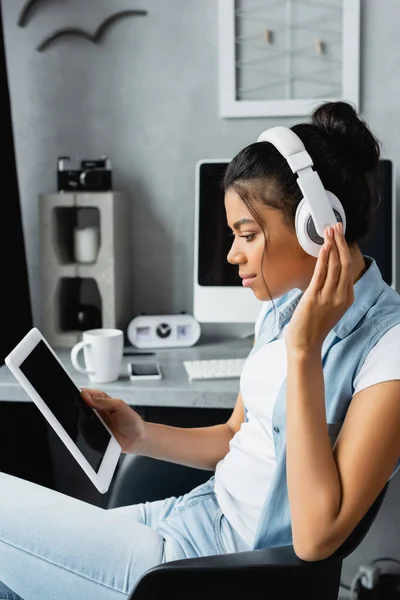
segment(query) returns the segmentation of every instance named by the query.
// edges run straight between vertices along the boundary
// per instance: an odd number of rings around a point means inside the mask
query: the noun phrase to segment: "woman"
[[[255,327],[255,345],[246,362],[235,407],[227,423],[210,427],[185,429],[144,422],[126,403],[97,390],[84,389],[81,394],[89,405],[99,410],[125,451],[215,471],[208,481],[181,497],[110,510],[105,510],[7,475],[0,475],[0,578],[4,583],[0,598],[109,600],[127,597],[142,573],[163,561],[293,543],[296,553],[304,560],[321,560],[334,552],[356,526],[388,480],[397,471],[400,452],[400,352],[397,341],[400,330],[400,296],[384,283],[374,260],[361,254],[357,242],[368,232],[372,219],[371,175],[378,166],[379,145],[365,123],[360,120],[350,105],[339,102],[324,104],[313,113],[311,121],[291,128],[303,142],[325,187],[340,199],[346,215],[345,237],[340,225],[325,230],[323,246],[317,258],[304,251],[297,238],[293,221],[302,195],[289,165],[273,145],[265,141],[249,145],[231,161],[225,176],[225,208],[234,239],[227,260],[237,266],[244,282],[264,304]]]

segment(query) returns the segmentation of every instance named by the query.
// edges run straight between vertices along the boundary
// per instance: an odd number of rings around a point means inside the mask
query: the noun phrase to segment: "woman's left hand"
[[[332,328],[354,302],[354,288],[351,256],[343,234],[341,224],[334,227],[326,228],[324,234],[324,244],[321,248],[311,281],[294,312],[286,332],[285,338],[288,349],[308,352],[315,349],[321,349],[324,339]]]

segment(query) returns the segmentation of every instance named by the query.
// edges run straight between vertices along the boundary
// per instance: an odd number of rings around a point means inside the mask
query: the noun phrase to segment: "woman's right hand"
[[[110,397],[108,394],[100,390],[88,388],[81,388],[81,395],[87,405],[97,410],[99,414],[115,436],[121,447],[123,453],[137,453],[138,450],[144,438],[145,430],[145,423],[138,413],[134,410],[123,400]]]

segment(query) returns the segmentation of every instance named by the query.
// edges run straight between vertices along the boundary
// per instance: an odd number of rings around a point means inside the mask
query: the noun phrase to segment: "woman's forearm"
[[[229,449],[229,442],[233,436],[233,431],[226,423],[213,426],[194,428],[186,428],[174,427],[155,423],[145,422],[144,434],[137,447],[135,453],[176,463],[207,470],[214,470],[217,464],[227,453]]]
[[[326,423],[324,383],[320,349],[307,353],[288,350],[287,395],[286,399],[287,441],[287,478],[289,499],[292,521],[293,541],[303,558],[309,556],[312,561],[314,555],[324,551],[324,546],[329,539],[340,509],[341,491],[339,476],[331,447]]]

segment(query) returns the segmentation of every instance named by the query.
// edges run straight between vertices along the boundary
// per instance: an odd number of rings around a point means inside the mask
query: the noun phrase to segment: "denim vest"
[[[365,255],[366,261],[371,261],[370,266],[354,287],[355,301],[329,333],[324,341],[322,349],[322,359],[325,387],[325,402],[329,436],[332,447],[338,435],[354,392],[353,383],[368,353],[384,334],[392,327],[400,323],[400,295],[384,282],[375,260]],[[261,514],[255,536],[254,549],[292,544],[291,522],[286,479],[286,421],[285,417],[286,401],[286,379],[280,389],[274,405],[272,422],[276,461],[276,468]],[[294,289],[274,301],[276,314],[271,304],[266,313],[256,342],[250,354],[256,352],[266,344],[275,339],[283,327],[290,319],[302,295],[302,290]],[[396,473],[400,465],[399,459],[391,477]]]

